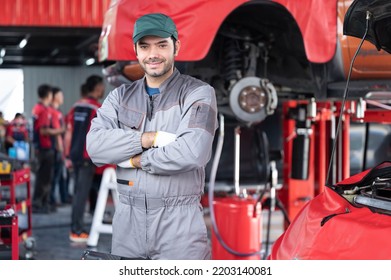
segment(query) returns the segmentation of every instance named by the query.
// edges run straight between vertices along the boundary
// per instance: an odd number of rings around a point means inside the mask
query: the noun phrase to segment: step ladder
[[[88,240],[87,241],[87,246],[96,247],[98,242],[99,236],[101,233],[108,234],[112,234],[112,224],[104,224],[103,222],[107,201],[108,195],[111,190],[114,206],[115,208],[118,203],[118,195],[116,189],[117,186],[115,169],[112,167],[107,167],[103,172],[102,178],[99,191],[98,196],[91,227]]]

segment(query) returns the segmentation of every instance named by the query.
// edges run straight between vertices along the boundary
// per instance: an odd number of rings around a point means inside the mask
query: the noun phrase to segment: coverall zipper
[[[149,96],[149,109],[148,120],[151,121],[153,114],[154,107],[154,103],[153,96]]]

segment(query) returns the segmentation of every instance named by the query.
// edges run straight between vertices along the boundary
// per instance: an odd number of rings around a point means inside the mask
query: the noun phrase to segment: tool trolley
[[[6,174],[0,174],[0,253],[11,250],[11,259],[19,259],[19,245],[22,241],[26,249],[25,257],[28,259],[32,257],[32,251],[35,245],[35,241],[32,237],[32,212],[31,189],[31,173],[29,168],[24,168],[19,170],[13,171]]]

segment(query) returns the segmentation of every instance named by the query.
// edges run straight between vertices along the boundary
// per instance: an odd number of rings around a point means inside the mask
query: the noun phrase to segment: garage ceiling
[[[90,58],[96,58],[98,44],[101,28],[91,28],[37,27],[16,27],[9,26],[0,28],[0,63],[0,68],[15,68],[30,65],[42,65],[73,66],[86,65],[86,61]],[[28,41],[24,48],[20,48],[19,44],[25,37]]]

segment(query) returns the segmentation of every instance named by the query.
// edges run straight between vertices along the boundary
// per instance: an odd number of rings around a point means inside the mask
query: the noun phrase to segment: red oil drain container
[[[262,229],[261,216],[261,206],[258,202],[254,211],[255,200],[251,198],[228,197],[230,198],[215,198],[213,204],[216,224],[220,235],[224,242],[232,249],[241,253],[245,253],[260,252],[261,248]],[[216,236],[214,230],[212,230],[212,259],[221,260],[242,260],[246,259],[251,260],[256,260],[260,259],[260,253],[249,257],[245,257],[234,255],[229,252],[221,245]]]

